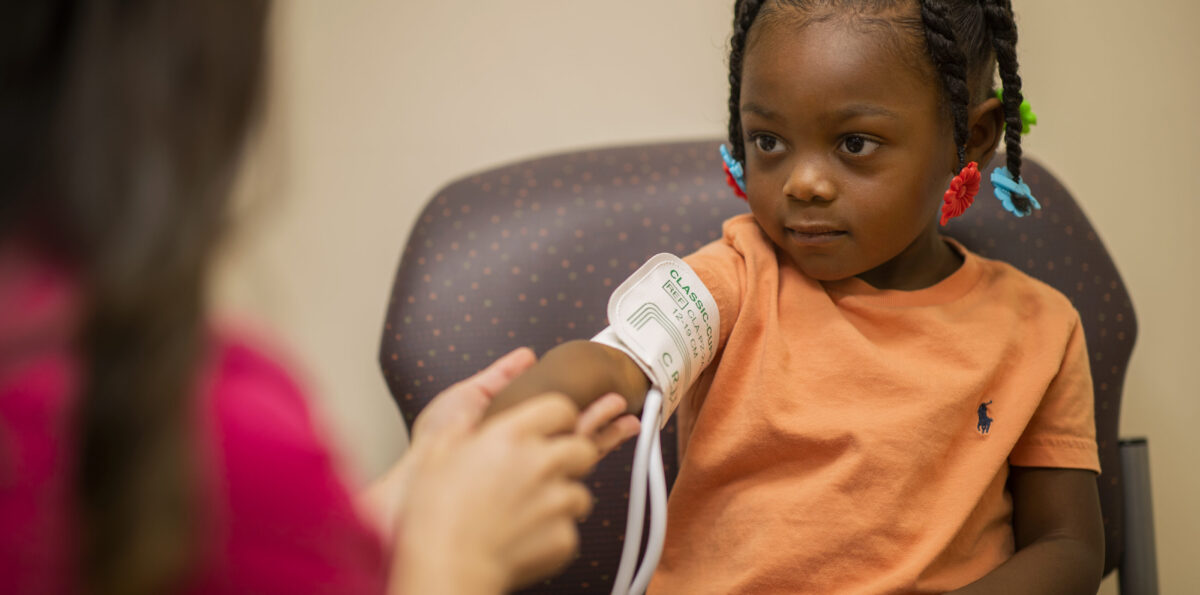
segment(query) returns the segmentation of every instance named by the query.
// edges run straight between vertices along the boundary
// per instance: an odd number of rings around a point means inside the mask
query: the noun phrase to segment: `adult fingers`
[[[602,458],[628,440],[638,435],[640,431],[640,421],[634,415],[623,415],[600,430],[592,439],[598,450],[600,458]]]
[[[478,391],[460,384],[452,386],[439,394],[428,404],[418,417],[413,427],[412,440],[413,444],[426,440],[428,436],[439,436],[446,437],[463,435],[477,427],[490,400]]]
[[[576,429],[577,433],[591,438],[599,450],[601,458],[625,441],[638,434],[640,424],[635,416],[623,414],[626,409],[626,401],[619,394],[611,393],[597,400],[581,413]]]
[[[572,435],[554,439],[545,447],[543,477],[559,474],[564,474],[569,477],[578,478],[588,475],[600,457],[600,452],[594,443],[590,439],[580,436]]]
[[[490,421],[491,427],[503,427],[512,429],[522,435],[533,436],[552,436],[570,432],[574,429],[578,416],[578,409],[566,396],[556,393],[548,393],[527,400],[499,414]]]
[[[627,405],[625,400],[621,395],[614,393],[609,393],[596,400],[582,411],[576,426],[576,433],[587,436],[592,436],[622,414],[626,409]]]
[[[595,501],[591,492],[582,484],[578,482],[571,482],[562,488],[562,505],[565,512],[575,519],[581,520],[585,518],[591,513]]]
[[[519,347],[498,359],[484,369],[462,382],[486,395],[489,399],[508,385],[511,381],[531,367],[537,360],[532,350],[526,347]]]
[[[432,433],[444,433],[461,434],[474,428],[478,425],[493,396],[514,378],[526,370],[536,362],[533,352],[523,347],[510,352],[476,374],[449,387],[436,396],[420,415],[414,428],[414,435]]]
[[[581,520],[591,513],[595,501],[590,491],[579,480],[557,479],[544,484],[542,489],[531,495],[528,501],[528,514],[523,516],[517,522],[530,527],[549,522],[558,517]]]
[[[523,535],[520,541],[508,549],[508,558],[513,567],[513,590],[527,586],[538,580],[546,578],[559,572],[572,558],[579,548],[580,538],[576,523],[569,518],[560,516],[539,526]]]

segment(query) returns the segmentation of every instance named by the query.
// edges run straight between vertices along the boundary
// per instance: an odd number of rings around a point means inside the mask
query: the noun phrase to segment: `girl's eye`
[[[757,135],[753,138],[753,142],[758,150],[765,153],[773,153],[782,150],[782,144],[777,138],[766,135]]]
[[[859,135],[852,135],[847,137],[842,141],[840,149],[849,154],[856,156],[863,156],[870,155],[881,146],[881,143]]]

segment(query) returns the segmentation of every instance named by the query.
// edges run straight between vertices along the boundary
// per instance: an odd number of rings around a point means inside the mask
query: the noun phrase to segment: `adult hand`
[[[388,472],[365,491],[362,498],[365,512],[374,518],[381,532],[388,540],[392,540],[402,510],[408,509],[411,514],[423,514],[420,509],[408,506],[409,487],[416,481],[420,481],[417,470],[422,467],[421,462],[428,458],[435,444],[445,445],[456,440],[463,440],[476,430],[492,397],[536,362],[533,352],[527,348],[519,348],[502,357],[480,372],[448,388],[433,399],[416,420],[407,452]],[[575,426],[576,434],[592,440],[600,458],[639,432],[637,417],[622,414],[626,408],[624,398],[612,393],[595,402],[579,416]]]
[[[527,348],[518,348],[497,360],[480,372],[449,387],[438,395],[428,404],[415,421],[408,448],[398,461],[381,477],[374,482],[361,494],[360,504],[364,513],[373,520],[384,538],[391,542],[400,511],[404,508],[415,465],[424,455],[427,437],[442,435],[443,437],[462,436],[474,430],[482,418],[483,413],[495,394],[536,362],[533,352]]]
[[[506,354],[478,373],[449,387],[437,395],[419,414],[414,424],[410,439],[410,449],[421,447],[426,436],[441,434],[448,432],[456,434],[472,431],[480,422],[484,413],[494,396],[512,381],[536,363],[536,357],[531,349],[522,346]]]
[[[448,425],[441,431],[424,437],[422,457],[416,460],[397,547],[398,575],[392,586],[406,593],[500,593],[523,586],[558,569],[569,560],[579,546],[576,520],[591,511],[592,497],[578,479],[588,473],[601,456],[593,439],[574,433],[580,418],[574,405],[563,395],[544,395],[525,402],[486,421],[474,432],[458,432]]]
[[[617,393],[610,393],[595,401],[581,413],[576,428],[576,433],[591,438],[599,450],[602,458],[630,438],[638,435],[640,428],[639,418],[631,414],[624,414],[627,408],[626,400]]]
[[[414,424],[410,447],[420,449],[424,436],[446,432],[460,433],[469,431],[479,424],[492,398],[537,361],[532,350],[522,347],[508,353],[477,374],[448,388],[433,399],[420,414]],[[626,409],[626,402],[619,394],[611,393],[594,402],[581,413],[576,429],[579,434],[592,438],[602,455],[609,453],[626,440],[638,434],[640,424],[634,415],[622,415]]]

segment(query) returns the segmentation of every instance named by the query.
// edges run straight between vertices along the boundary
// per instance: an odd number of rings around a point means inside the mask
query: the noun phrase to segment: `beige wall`
[[[300,362],[333,437],[359,476],[376,474],[403,449],[403,430],[374,362],[385,301],[400,249],[421,205],[439,186],[463,174],[510,160],[568,148],[646,140],[720,136],[724,125],[724,53],[731,0],[538,0],[409,2],[292,0],[280,3],[276,17],[276,73],[265,140],[255,159],[241,226],[222,273],[222,300],[227,311],[240,312],[266,323]],[[1155,0],[1133,3],[1110,0],[1017,0],[1025,87],[1043,121],[1024,146],[1066,180],[1098,227],[1132,291],[1142,328],[1126,389],[1123,433],[1150,436],[1163,592],[1200,592],[1200,573],[1191,558],[1200,529],[1200,483],[1194,462],[1200,402],[1191,368],[1200,358],[1200,316],[1189,302],[1199,293],[1200,210],[1194,173],[1200,160],[1200,115],[1191,107],[1200,92],[1200,41],[1190,28],[1200,20],[1200,4],[1190,0]]]

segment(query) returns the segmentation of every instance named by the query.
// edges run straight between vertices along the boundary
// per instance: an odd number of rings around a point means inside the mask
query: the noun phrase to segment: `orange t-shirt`
[[[916,291],[878,290],[855,278],[827,284],[811,280],[781,258],[750,215],[742,215],[725,222],[724,237],[686,258],[717,300],[721,319],[721,352],[679,406],[681,468],[670,498],[666,548],[650,589],[653,593],[928,593],[949,591],[980,578],[1014,554],[1011,498],[1005,487],[1009,465],[1100,470],[1094,434],[1092,385],[1080,317],[1064,295],[1003,263],[985,259],[948,240],[965,258],[959,270],[934,286]]]

